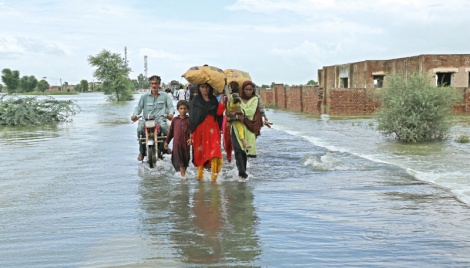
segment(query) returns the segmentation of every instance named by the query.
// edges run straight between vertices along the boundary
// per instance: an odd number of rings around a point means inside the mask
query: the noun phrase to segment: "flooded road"
[[[470,267],[470,209],[466,198],[470,182],[468,166],[470,149],[468,145],[452,142],[406,146],[380,137],[373,129],[373,121],[369,119],[327,120],[289,112],[270,110],[267,115],[274,124],[272,129],[263,128],[258,140],[259,158],[249,160],[250,181],[239,183],[234,163],[226,163],[216,184],[210,183],[210,178],[198,183],[193,165],[188,169],[187,181],[182,181],[171,165],[169,157],[158,163],[158,170],[149,170],[146,165],[136,161],[138,150],[135,126],[129,119],[137,100],[120,104],[106,102],[106,97],[100,94],[82,94],[75,96],[61,96],[56,99],[76,99],[82,110],[72,122],[54,127],[18,128],[0,127],[0,267],[316,267]],[[466,133],[470,128],[464,121],[454,129],[455,135]]]

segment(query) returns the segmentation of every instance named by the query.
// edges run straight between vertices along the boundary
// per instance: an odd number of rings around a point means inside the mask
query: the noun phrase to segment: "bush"
[[[133,100],[133,94],[134,90],[132,88],[132,82],[130,79],[126,78],[121,78],[123,79],[116,79],[111,82],[104,82],[103,84],[103,88],[105,95],[108,95],[107,101],[124,101]]]
[[[74,100],[63,101],[57,100],[51,97],[40,100],[34,97],[15,98],[17,97],[6,100],[0,99],[0,125],[16,126],[31,125],[40,125],[51,124],[61,122],[68,122],[72,121],[72,116],[75,115],[80,108]]]
[[[462,135],[458,137],[455,141],[461,143],[469,143],[470,141],[470,137],[467,135]]]
[[[382,108],[377,112],[378,120],[378,129],[384,135],[388,136],[393,135],[397,140],[408,142],[419,142],[446,139],[452,123],[451,119],[452,111],[452,106],[457,102],[457,94],[454,89],[447,87],[436,87],[431,85],[428,77],[420,74],[412,74],[405,78],[393,73],[386,82],[387,82],[386,88],[381,98]]]

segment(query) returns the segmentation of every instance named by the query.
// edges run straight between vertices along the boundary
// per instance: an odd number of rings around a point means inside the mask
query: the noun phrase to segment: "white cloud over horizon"
[[[312,79],[317,80],[317,70],[323,66],[375,59],[387,59],[426,54],[468,54],[467,44],[469,38],[464,29],[468,19],[465,13],[470,4],[462,0],[451,0],[444,3],[434,0],[407,1],[403,0],[352,0],[287,0],[177,1],[159,2],[139,0],[134,1],[116,0],[76,1],[40,0],[36,1],[18,0],[0,0],[0,16],[5,23],[0,24],[0,69],[8,68],[20,71],[20,75],[33,75],[37,77],[58,77],[70,84],[78,83],[82,79],[92,80],[93,69],[88,65],[87,57],[98,53],[104,49],[123,55],[126,46],[133,79],[144,72],[144,56],[148,56],[148,74],[159,74],[165,81],[178,80],[184,83],[181,74],[194,65],[210,64],[222,69],[233,68],[248,71],[256,84],[269,84],[273,82],[291,84],[303,84]]]

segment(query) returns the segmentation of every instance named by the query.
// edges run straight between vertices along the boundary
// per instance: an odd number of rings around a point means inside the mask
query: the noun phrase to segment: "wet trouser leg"
[[[146,146],[143,142],[144,141],[139,139],[142,137],[143,138],[145,137],[144,126],[144,125],[143,121],[141,121],[138,126],[137,129],[137,136],[139,140],[138,139],[139,147],[139,152],[144,156],[145,156]]]
[[[231,137],[233,149],[234,149],[234,154],[238,171],[238,175],[243,178],[247,178],[249,176],[246,174],[247,162],[247,156],[246,151],[242,150],[234,132],[233,130],[231,136]]]
[[[245,178],[249,177],[248,176],[246,173],[247,159],[246,153],[244,152],[240,152],[236,150],[235,151],[235,158],[238,171],[240,177]]]
[[[211,169],[212,175],[211,173],[211,178],[214,182],[217,179],[218,175],[218,174],[221,170],[222,166],[222,159],[217,157],[213,157],[211,160]]]
[[[164,140],[163,140],[160,138],[159,140],[162,142],[158,142],[158,145],[159,157],[162,158],[163,154],[167,152],[166,151],[164,147]],[[168,134],[168,128],[166,126],[166,121],[164,126],[161,123],[161,129],[159,134],[157,135],[160,136],[167,136]]]

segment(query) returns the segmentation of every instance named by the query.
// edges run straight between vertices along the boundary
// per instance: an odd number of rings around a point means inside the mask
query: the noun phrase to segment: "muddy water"
[[[249,161],[250,181],[238,183],[234,164],[225,162],[221,176],[216,184],[211,184],[209,178],[199,183],[195,178],[195,167],[190,167],[188,181],[182,181],[172,167],[168,157],[159,163],[156,170],[149,170],[147,166],[136,161],[137,151],[135,128],[128,120],[136,101],[120,104],[106,102],[105,97],[99,93],[55,98],[77,100],[82,109],[73,122],[55,127],[25,128],[0,128],[0,267],[309,267],[410,267],[468,267],[470,263],[470,232],[467,225],[470,218],[470,210],[466,203],[467,169],[469,146],[451,141],[413,146],[406,146],[383,138],[375,132],[372,119],[330,119],[272,110],[267,115],[275,124],[273,129],[263,129],[259,141],[259,157]],[[454,133],[467,133],[469,127],[462,118]]]

